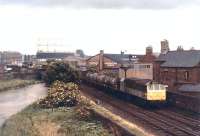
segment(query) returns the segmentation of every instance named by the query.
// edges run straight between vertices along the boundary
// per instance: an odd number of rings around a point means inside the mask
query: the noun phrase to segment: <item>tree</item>
[[[68,64],[63,62],[52,62],[50,63],[49,63],[45,72],[44,76],[44,80],[47,85],[51,85],[54,81],[59,80],[57,81],[69,82],[73,82],[77,83],[78,82],[80,77],[79,75],[80,75],[78,71],[77,71]]]
[[[85,57],[85,55],[83,51],[84,50],[78,49],[76,50],[76,54],[77,54],[81,57]]]

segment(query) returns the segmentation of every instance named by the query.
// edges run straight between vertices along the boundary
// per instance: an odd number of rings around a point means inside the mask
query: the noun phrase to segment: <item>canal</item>
[[[35,84],[37,85],[32,85],[27,87],[13,90],[3,91],[5,92],[0,92],[0,127],[4,122],[4,121],[14,114],[15,114],[30,104],[47,95],[47,88],[43,85],[45,84]]]

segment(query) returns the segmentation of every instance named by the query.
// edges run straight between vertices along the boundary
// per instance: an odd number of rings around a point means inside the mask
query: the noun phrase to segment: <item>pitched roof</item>
[[[163,64],[162,62],[161,67],[192,67],[197,66],[200,62],[200,50],[191,50],[187,51],[170,51],[166,54],[161,54],[157,60],[155,61],[163,61]]]
[[[104,54],[104,57],[106,57],[118,63],[123,64],[129,62],[131,56],[131,59],[133,62],[136,61],[144,55],[140,55],[126,54]]]

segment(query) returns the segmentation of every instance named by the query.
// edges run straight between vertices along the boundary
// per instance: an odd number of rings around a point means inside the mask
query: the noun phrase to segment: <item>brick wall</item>
[[[162,82],[160,83],[167,84],[169,87],[169,89],[174,90],[175,90],[181,85],[190,83],[197,84],[195,83],[200,83],[200,67],[184,68],[174,68],[160,67],[160,65],[159,63],[155,63],[154,68],[154,77],[155,81]]]
[[[132,78],[147,79],[153,79],[153,64],[151,63],[137,63],[139,64],[134,64],[134,66],[135,67],[128,69],[126,74],[127,76],[127,78]],[[119,77],[121,78],[124,77],[125,73],[124,70],[120,69],[119,73]]]

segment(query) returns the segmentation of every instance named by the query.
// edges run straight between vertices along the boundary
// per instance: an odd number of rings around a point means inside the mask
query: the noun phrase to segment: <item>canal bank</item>
[[[15,114],[20,111],[24,108],[30,104],[47,95],[47,88],[43,85],[45,84],[34,84],[36,85],[31,85],[23,88],[10,90],[5,91],[1,92],[0,93],[0,127],[4,122],[4,121],[14,114]]]
[[[0,80],[0,92],[6,91],[8,90],[12,90],[21,88],[35,84],[39,84],[40,82],[40,81],[32,79],[9,79],[5,80]]]

